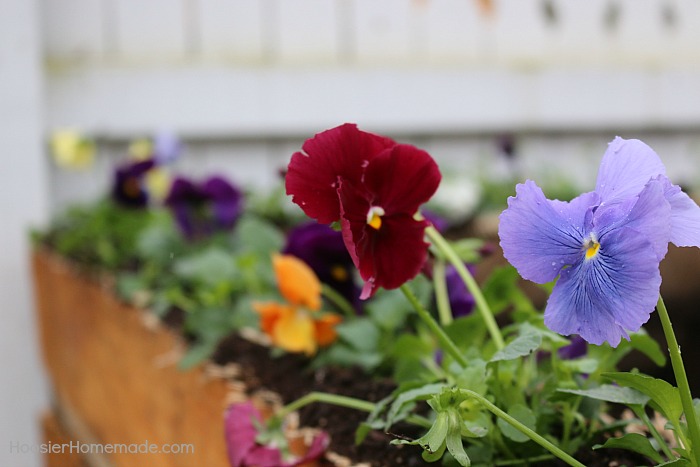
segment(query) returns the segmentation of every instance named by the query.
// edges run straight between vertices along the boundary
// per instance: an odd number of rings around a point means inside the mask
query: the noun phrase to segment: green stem
[[[449,301],[448,292],[446,282],[446,269],[444,259],[438,258],[435,262],[433,269],[433,275],[434,289],[439,319],[442,326],[448,326],[453,320],[451,307]]]
[[[323,296],[327,298],[331,302],[339,308],[347,317],[352,318],[356,318],[356,311],[348,301],[339,293],[334,289],[326,284],[322,284],[321,292]]]
[[[586,467],[564,451],[511,416],[499,408],[481,395],[473,391],[465,389],[459,389],[460,392],[479,401],[485,407],[495,415],[504,420],[516,429],[527,436],[532,440],[568,464],[573,467]]]
[[[304,396],[290,403],[283,407],[277,412],[276,417],[281,419],[307,405],[312,403],[321,402],[333,404],[339,406],[366,412],[372,412],[375,408],[375,404],[367,401],[350,397],[334,394],[318,392],[310,392]]]
[[[641,405],[630,405],[630,407],[635,414],[646,426],[649,431],[657,442],[660,447],[669,460],[675,459],[676,457],[672,452],[668,446],[666,442],[660,435],[654,426],[651,422],[644,409]]]
[[[671,362],[679,392],[689,432],[691,446],[685,446],[692,452],[693,458],[693,465],[700,466],[700,430],[694,409],[692,397],[679,346],[675,336],[668,312],[661,296],[659,296],[657,307],[665,336],[668,346]]]
[[[456,345],[424,307],[406,284],[402,284],[400,288],[420,317],[436,337],[440,343],[441,348],[451,356],[464,368],[468,367],[468,362]]]
[[[463,262],[442,235],[433,227],[430,226],[425,229],[425,233],[435,246],[456,269],[467,288],[474,298],[479,312],[498,350],[504,349],[505,344],[502,335],[488,304],[475,280],[465,266]]]
[[[353,409],[370,413],[376,409],[376,404],[363,400],[341,395],[318,392],[311,392],[281,408],[275,415],[278,419],[282,419],[291,413],[296,411],[309,404],[320,402]],[[432,425],[431,421],[419,415],[409,415],[406,419],[407,422],[429,429]]]

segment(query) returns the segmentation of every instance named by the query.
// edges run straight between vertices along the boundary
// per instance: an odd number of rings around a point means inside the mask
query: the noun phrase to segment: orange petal
[[[289,255],[273,255],[273,264],[277,278],[279,290],[284,297],[291,303],[297,305],[302,305],[312,310],[319,310],[321,306],[321,285],[317,277],[311,268],[305,263],[296,257]]]
[[[307,313],[295,311],[291,313],[286,313],[279,317],[275,325],[272,336],[274,344],[290,352],[304,352],[310,355],[316,352],[315,330],[313,321]]]
[[[326,346],[332,344],[337,338],[337,334],[335,327],[338,323],[342,322],[342,318],[338,315],[331,314],[327,314],[314,321],[316,341],[320,346]]]
[[[272,337],[273,331],[278,320],[283,316],[293,312],[289,307],[273,302],[267,302],[265,303],[253,303],[252,307],[260,316],[260,326],[262,331]]]

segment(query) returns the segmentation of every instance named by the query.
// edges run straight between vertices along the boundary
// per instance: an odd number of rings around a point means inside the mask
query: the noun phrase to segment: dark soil
[[[395,386],[389,380],[372,378],[357,368],[341,368],[309,370],[308,359],[301,355],[286,354],[271,361],[270,349],[251,342],[238,336],[231,336],[222,342],[212,359],[219,364],[234,362],[240,365],[243,372],[242,377],[251,393],[261,389],[267,389],[279,393],[285,398],[284,403],[290,402],[312,391],[319,391],[359,398],[373,402],[378,401],[391,393]],[[397,466],[424,466],[429,465],[421,459],[421,448],[414,446],[397,446],[389,444],[393,436],[381,432],[373,431],[360,446],[356,446],[354,441],[356,428],[367,418],[367,413],[321,403],[308,405],[299,412],[301,425],[321,428],[331,435],[331,451],[347,457],[356,462],[365,462],[374,467]],[[398,434],[415,438],[422,434],[411,426],[393,428]]]
[[[272,359],[269,348],[256,344],[238,336],[231,336],[222,342],[212,360],[220,364],[234,362],[240,365],[243,372],[241,377],[246,383],[250,394],[262,389],[274,391],[285,398],[284,403],[290,402],[312,391],[319,391],[355,397],[376,402],[391,393],[395,386],[389,379],[373,378],[357,368],[327,368],[311,371],[305,356],[288,354]],[[396,436],[378,431],[371,432],[359,447],[354,444],[355,431],[361,422],[367,418],[367,413],[326,404],[317,403],[307,406],[300,411],[301,426],[319,427],[331,435],[331,451],[347,457],[356,463],[363,462],[375,467],[440,465],[429,464],[422,460],[420,447],[414,446],[396,446],[389,443]],[[588,467],[652,466],[651,462],[644,457],[628,451],[615,449],[603,449],[594,451],[589,448],[583,448],[574,457]],[[413,426],[392,426],[392,433],[413,438],[421,437],[422,432]],[[556,459],[529,465],[533,467],[565,466],[566,464]],[[606,440],[600,439],[600,445]]]

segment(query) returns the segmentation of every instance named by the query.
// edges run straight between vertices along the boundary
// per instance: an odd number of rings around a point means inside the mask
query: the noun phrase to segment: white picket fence
[[[518,134],[524,174],[535,176],[542,170],[568,169],[570,178],[584,186],[591,181],[606,143],[616,135],[652,139],[676,172],[689,182],[700,181],[700,170],[685,162],[700,159],[700,141],[695,133],[700,126],[700,0],[493,0],[491,12],[483,10],[480,0],[43,0],[41,4],[44,38],[47,131],[70,124],[108,142],[102,150],[110,164],[122,154],[127,140],[166,127],[188,139],[188,153],[180,168],[194,174],[220,170],[251,186],[268,188],[274,184],[276,170],[311,134],[347,121],[357,122],[361,127],[422,145],[432,152],[439,162],[477,177],[494,170],[495,137],[503,133]],[[85,181],[75,174],[53,174],[53,202],[56,209],[74,200],[90,197],[104,189],[106,162]]]

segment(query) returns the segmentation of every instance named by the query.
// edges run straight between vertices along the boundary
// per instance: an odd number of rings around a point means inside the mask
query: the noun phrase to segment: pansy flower
[[[304,352],[309,355],[314,354],[319,346],[328,346],[338,337],[334,327],[342,320],[339,315],[321,312],[321,284],[311,268],[301,260],[291,255],[275,255],[272,260],[280,292],[287,303],[268,302],[254,304],[254,308],[260,315],[261,328],[271,339],[273,344],[289,352]]]
[[[250,401],[242,403],[232,404],[227,410],[225,416],[225,434],[229,460],[231,467],[295,467],[320,458],[329,446],[330,440],[326,432],[318,432],[314,437],[305,453],[296,457],[292,454],[285,457],[279,447],[259,444],[256,440],[259,432],[259,427],[263,426],[261,414]]]
[[[205,237],[212,234],[216,231],[232,229],[243,211],[243,194],[238,188],[220,176],[212,176],[200,184],[181,177],[175,178],[169,193],[164,202],[172,211],[179,227],[185,236],[190,239]]]
[[[441,177],[437,165],[427,152],[410,145],[398,144],[391,139],[362,131],[352,124],[345,124],[318,134],[304,143],[301,150],[292,156],[286,177],[286,191],[307,215],[324,224],[340,221],[344,242],[365,283],[361,295],[362,299],[369,298],[380,286],[389,289],[396,288],[417,275],[426,260],[428,244],[424,240],[424,231],[429,222],[414,218],[420,206],[429,200],[438,187]]]
[[[600,344],[607,341],[614,347],[632,331],[636,331],[647,321],[657,302],[661,280],[659,265],[666,253],[669,241],[679,246],[700,246],[700,208],[683,192],[666,178],[664,166],[655,152],[641,141],[616,138],[609,146],[601,162],[595,191],[582,194],[570,202],[546,199],[540,188],[530,180],[516,186],[516,196],[508,198],[508,207],[500,216],[499,235],[504,254],[524,278],[539,283],[549,282],[559,277],[545,309],[545,325],[563,335],[578,334],[589,343]]]
[[[468,290],[464,282],[454,266],[450,265],[446,266],[445,280],[448,294],[448,298],[452,314],[455,318],[469,315],[473,311],[475,304],[475,300],[473,296]],[[473,276],[476,268],[471,264],[464,264],[469,271]]]
[[[356,308],[361,308],[359,299],[360,291],[353,278],[354,268],[353,262],[344,244],[342,234],[326,225],[310,222],[295,227],[288,233],[286,246],[281,253],[292,255],[302,260],[311,267],[321,283],[326,284],[334,289]]]
[[[155,161],[152,159],[145,160],[131,161],[120,166],[115,170],[114,181],[112,191],[112,197],[117,203],[127,207],[140,208],[147,205],[149,198],[149,193],[145,184],[146,174],[155,167]]]
[[[70,129],[62,129],[54,132],[51,137],[51,148],[53,157],[56,164],[62,167],[73,169],[84,169],[91,166],[95,158],[96,148],[94,141],[86,137],[78,131]]]

